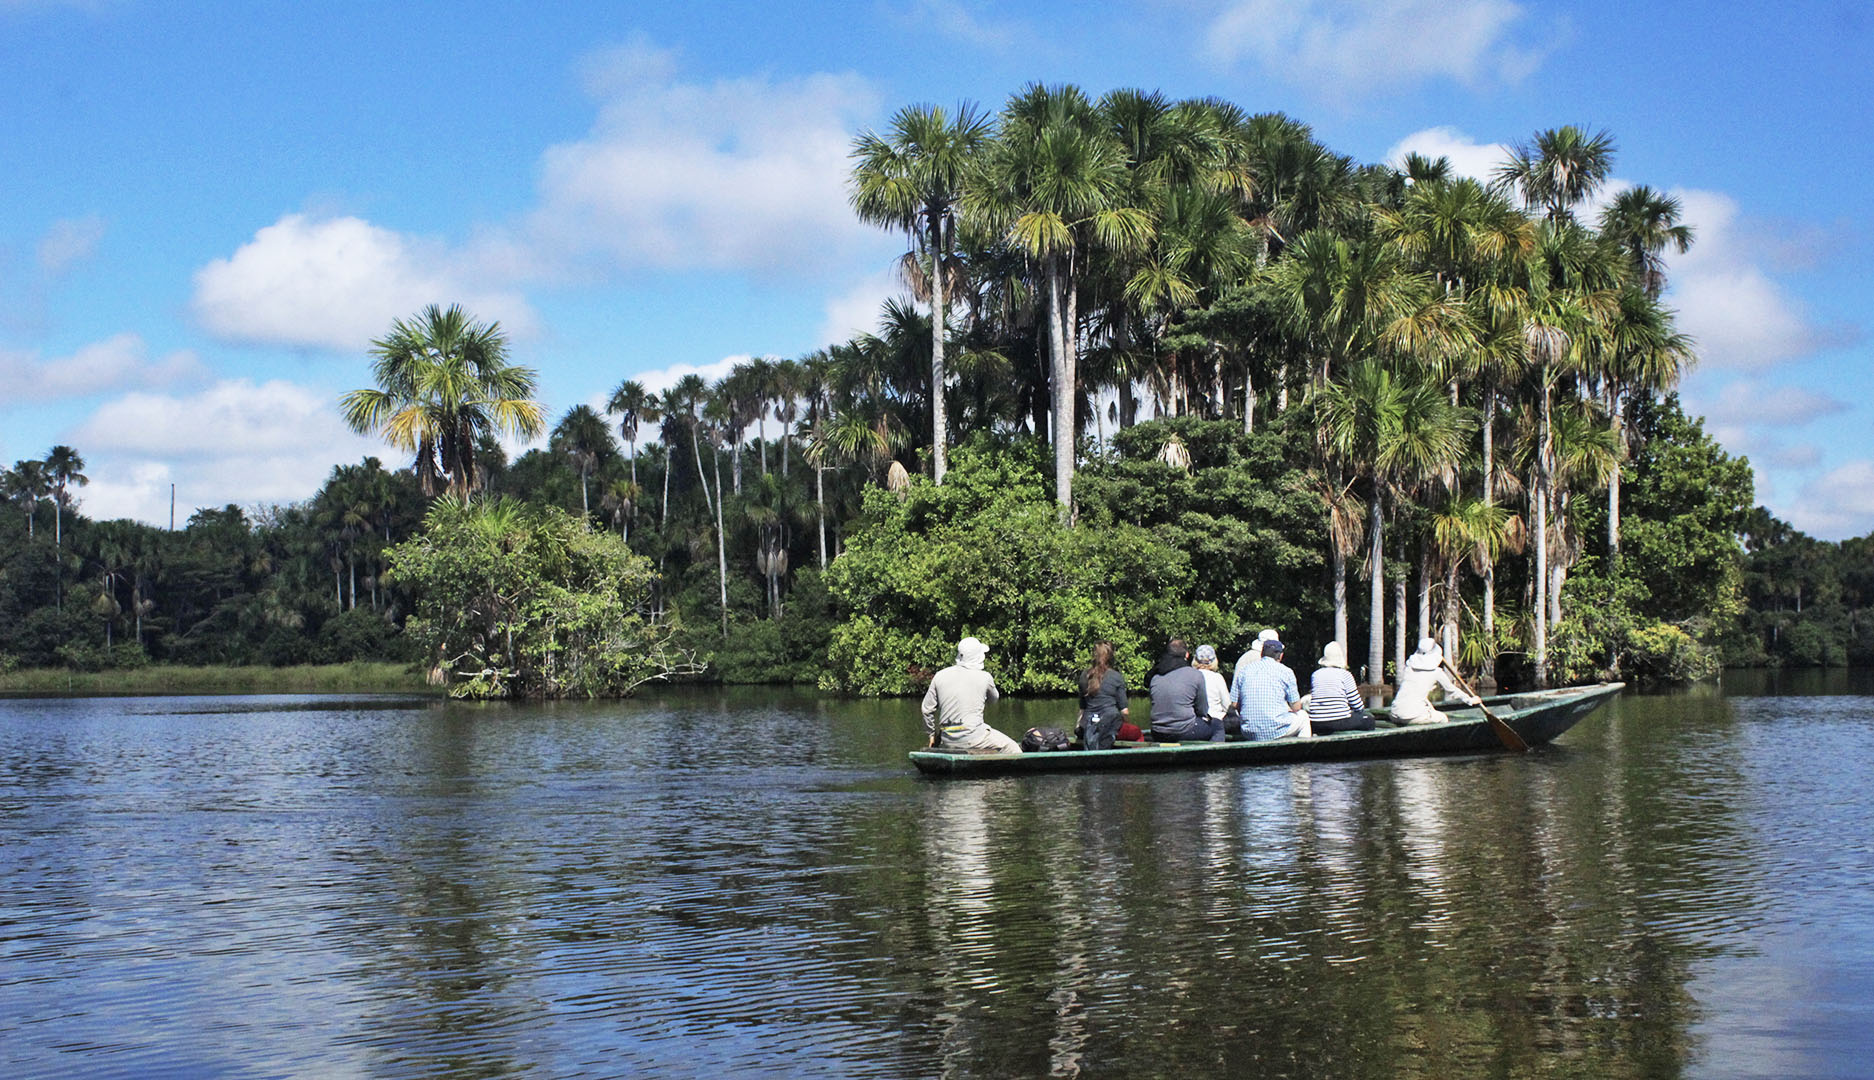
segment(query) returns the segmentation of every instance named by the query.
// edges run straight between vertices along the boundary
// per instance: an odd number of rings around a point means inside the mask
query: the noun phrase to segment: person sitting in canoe
[[[1212,722],[1207,715],[1206,689],[1202,673],[1190,665],[1189,654],[1182,641],[1174,639],[1156,669],[1162,672],[1151,679],[1149,690],[1151,699],[1151,734],[1159,742],[1206,741],[1225,741],[1225,731],[1221,721]]]
[[[1343,731],[1369,731],[1375,729],[1375,720],[1367,710],[1347,665],[1344,649],[1338,641],[1330,641],[1324,647],[1317,669],[1312,676],[1308,721],[1313,735],[1325,735]]]
[[[1433,687],[1441,687],[1446,695],[1470,705],[1479,705],[1479,699],[1461,690],[1445,671],[1441,647],[1430,637],[1420,640],[1414,654],[1407,659],[1406,668],[1400,675],[1397,692],[1392,705],[1392,720],[1398,724],[1422,724],[1446,721],[1448,717],[1433,707],[1429,699]]]
[[[1227,721],[1229,710],[1229,686],[1220,674],[1218,656],[1214,646],[1206,644],[1198,646],[1193,664],[1202,675],[1206,686],[1205,715],[1213,722],[1224,725],[1227,734],[1237,733],[1230,729],[1241,725],[1233,725]]]
[[[1305,708],[1293,672],[1280,661],[1286,647],[1278,638],[1260,638],[1260,656],[1252,661],[1239,664],[1234,674],[1230,703],[1241,717],[1241,733],[1246,740],[1261,740],[1305,736],[1308,732],[1305,717],[1295,716]]]
[[[1093,648],[1091,665],[1081,678],[1079,729],[1084,750],[1112,749],[1118,730],[1129,714],[1126,683],[1123,676],[1115,667],[1115,649],[1111,642],[1100,642]]]
[[[984,719],[985,707],[1000,697],[992,675],[983,669],[988,647],[972,636],[963,638],[958,644],[955,663],[937,672],[932,679],[922,704],[924,725],[931,738],[931,746],[984,752],[1021,753],[1020,743],[987,725]]]

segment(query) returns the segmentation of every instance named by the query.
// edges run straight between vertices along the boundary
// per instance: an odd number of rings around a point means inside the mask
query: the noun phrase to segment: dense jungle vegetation
[[[1215,101],[1032,86],[995,114],[914,106],[854,143],[849,190],[860,217],[906,236],[903,277],[916,302],[888,302],[875,331],[795,359],[755,358],[712,385],[692,375],[656,392],[625,378],[603,412],[577,405],[549,425],[529,368],[512,363],[500,328],[440,306],[396,323],[373,348],[372,384],[342,402],[353,427],[385,436],[386,456],[339,467],[303,505],[201,510],[175,531],[82,515],[83,459],[71,446],[6,470],[0,530],[0,669],[409,661],[473,694],[606,693],[701,666],[704,679],[806,682],[867,693],[911,691],[966,632],[992,645],[991,667],[1010,690],[1060,692],[1094,640],[1112,639],[1135,677],[1174,632],[1235,654],[1263,625],[1281,627],[1299,667],[1334,638],[1379,682],[1418,636],[1440,636],[1469,669],[1521,686],[1597,676],[1690,679],[1735,664],[1865,664],[1874,537],[1825,544],[1755,510],[1750,471],[1684,414],[1672,389],[1697,356],[1662,302],[1666,254],[1697,242],[1673,199],[1644,186],[1606,194],[1613,139],[1569,126],[1535,134],[1485,183],[1456,176],[1445,160],[1364,166],[1319,144],[1304,123]],[[547,435],[546,446],[507,461],[499,434]]]

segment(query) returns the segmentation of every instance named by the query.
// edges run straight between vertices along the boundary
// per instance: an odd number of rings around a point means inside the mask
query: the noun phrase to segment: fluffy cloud
[[[1511,156],[1511,147],[1501,143],[1480,143],[1452,127],[1440,126],[1415,132],[1396,143],[1387,151],[1384,161],[1395,168],[1401,167],[1408,153],[1417,153],[1429,159],[1447,158],[1457,174],[1486,182],[1491,180],[1496,168]]]
[[[210,332],[223,340],[360,352],[395,319],[408,316],[431,303],[460,303],[480,319],[499,319],[511,334],[526,335],[535,323],[533,311],[518,293],[478,281],[473,259],[437,243],[414,239],[355,217],[320,219],[291,213],[259,231],[230,257],[213,261],[196,273],[192,308],[197,319]]]
[[[1791,427],[1804,425],[1818,418],[1847,410],[1847,404],[1830,395],[1795,386],[1774,386],[1755,379],[1740,379],[1728,383],[1710,403],[1689,402],[1714,423]]]
[[[1683,220],[1697,231],[1691,251],[1669,257],[1669,290],[1666,301],[1678,310],[1678,323],[1697,340],[1701,362],[1715,368],[1760,370],[1809,353],[1832,342],[1837,335],[1816,325],[1796,300],[1760,266],[1736,201],[1725,193],[1691,189],[1673,189],[1683,206]]]
[[[85,346],[66,356],[42,360],[36,353],[0,351],[0,386],[7,387],[8,396],[15,401],[40,401],[114,393],[130,388],[158,388],[201,378],[205,369],[192,351],[177,351],[152,361],[142,337],[133,333],[125,333]]]
[[[550,147],[543,156],[539,205],[525,229],[547,258],[586,259],[596,256],[628,269],[753,271],[761,274],[813,273],[833,256],[881,244],[880,233],[857,222],[848,205],[844,184],[852,132],[877,111],[877,96],[868,83],[856,75],[817,74],[795,79],[741,78],[702,84],[677,81],[673,54],[639,43],[602,55],[588,66],[586,85],[601,102],[600,115],[586,138]]]
[[[93,482],[83,493],[86,514],[99,518],[132,517],[158,524],[167,523],[169,483],[177,484],[179,520],[200,507],[298,501],[312,496],[334,465],[371,454],[388,458],[383,443],[358,436],[346,429],[330,396],[286,381],[229,380],[185,396],[136,391],[106,403],[69,434],[66,441],[85,449]]]
[[[1786,514],[1792,525],[1819,538],[1837,540],[1874,533],[1874,461],[1859,459],[1848,462],[1805,484]]]
[[[87,217],[58,220],[52,225],[37,245],[37,261],[42,271],[51,276],[61,275],[75,265],[91,257],[102,240],[106,229],[104,220],[95,214]]]
[[[1326,93],[1353,97],[1389,86],[1444,78],[1470,87],[1521,80],[1539,67],[1545,48],[1517,43],[1514,32],[1527,14],[1523,6],[1504,0],[1230,0],[1209,23],[1202,47],[1209,60],[1227,68],[1247,60],[1296,84],[1325,88]]]
[[[1023,25],[999,17],[1003,12],[987,15],[976,5],[957,0],[912,0],[901,14],[904,22],[922,28],[928,28],[948,38],[976,48],[1004,53],[1020,44],[1032,45],[1036,39]]]

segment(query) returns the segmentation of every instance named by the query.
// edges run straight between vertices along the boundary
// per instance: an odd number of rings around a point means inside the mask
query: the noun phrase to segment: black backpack
[[[1064,751],[1070,748],[1069,735],[1061,729],[1052,727],[1032,727],[1025,732],[1020,742],[1021,748],[1024,752],[1045,752]]]

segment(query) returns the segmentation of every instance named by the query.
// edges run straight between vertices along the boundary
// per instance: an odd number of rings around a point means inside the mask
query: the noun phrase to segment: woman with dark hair
[[[1079,730],[1084,750],[1112,749],[1119,726],[1129,713],[1124,677],[1114,667],[1115,649],[1112,643],[1102,641],[1093,648],[1091,665],[1081,678]]]

